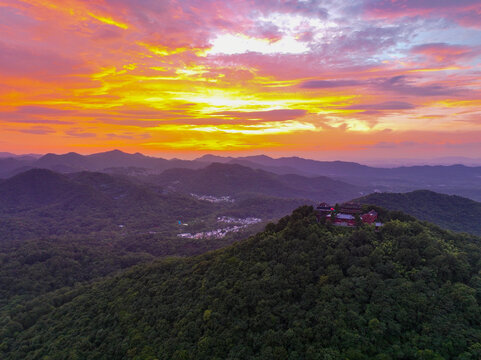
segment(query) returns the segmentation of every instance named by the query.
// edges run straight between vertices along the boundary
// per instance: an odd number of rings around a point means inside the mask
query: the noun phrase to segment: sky
[[[457,157],[480,158],[481,148],[481,2],[477,0],[298,0],[94,0],[84,1],[0,0],[0,150],[18,153],[75,152],[86,154],[114,149],[167,157],[193,158],[205,153],[236,155],[268,154],[272,156],[294,155],[326,160],[347,160]]]

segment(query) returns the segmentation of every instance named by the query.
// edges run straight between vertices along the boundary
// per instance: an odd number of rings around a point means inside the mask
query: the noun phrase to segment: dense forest
[[[317,222],[312,207],[305,206],[276,223],[267,224],[265,231],[224,249],[185,259],[166,259],[142,265],[95,283],[61,289],[3,311],[0,332],[2,358],[9,359],[288,359],[437,359],[479,359],[481,355],[481,246],[478,238],[467,234],[456,234],[398,213],[382,212],[383,226],[379,232],[367,224],[357,229],[337,227]]]
[[[0,182],[0,246],[11,243],[42,237],[78,234],[83,235],[96,235],[99,239],[115,235],[155,233],[168,237],[175,236],[179,231],[178,221],[191,225],[184,231],[202,231],[211,229],[216,226],[216,217],[225,215],[258,217],[264,220],[279,219],[307,201],[300,199],[287,199],[269,196],[246,196],[240,201],[232,203],[215,203],[199,200],[187,194],[169,191],[162,187],[138,182],[132,178],[92,172],[84,172],[69,174],[62,174],[43,169],[33,169]]]
[[[444,228],[460,232],[468,232],[481,236],[481,203],[465,198],[459,196],[442,194],[426,190],[419,190],[407,193],[374,193],[356,200],[365,204],[373,204],[391,210],[399,210],[411,215],[421,220],[425,220],[436,224]]]
[[[248,198],[232,203],[209,203],[184,194],[164,192],[162,188],[137,182],[129,178],[99,173],[88,172],[61,174],[46,169],[33,169],[15,176],[0,183],[0,311],[5,307],[11,307],[48,292],[115,273],[137,264],[151,261],[156,258],[170,256],[192,256],[226,246],[261,230],[268,220],[280,218],[306,201],[302,200],[265,197]],[[181,232],[202,232],[229,225],[217,222],[217,216],[246,217],[258,217],[265,221],[219,238],[203,238],[197,239],[181,238],[176,235]]]

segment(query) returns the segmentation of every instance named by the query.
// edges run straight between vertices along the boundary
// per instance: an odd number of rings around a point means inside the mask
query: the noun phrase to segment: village
[[[378,230],[383,224],[378,220],[378,214],[374,209],[362,214],[362,208],[360,204],[349,202],[338,205],[337,204],[333,206],[324,202],[316,206],[316,215],[319,221],[323,220],[337,226],[355,227],[364,224],[374,225]]]
[[[221,223],[232,224],[236,224],[229,227],[223,228],[219,228],[214,230],[203,232],[193,233],[182,233],[177,235],[178,237],[191,239],[224,238],[228,234],[234,232],[238,232],[246,228],[250,225],[258,223],[262,221],[261,219],[252,217],[244,218],[237,218],[225,216],[217,217],[217,222]]]
[[[192,193],[190,195],[195,198],[199,200],[205,201],[213,203],[234,203],[235,201],[232,197],[228,196],[222,196],[218,197],[210,195],[200,195]]]
[[[340,205],[331,205],[325,202],[321,202],[316,208],[316,214],[318,221],[324,221],[336,226],[355,227],[365,224],[373,225],[378,229],[383,225],[378,219],[378,214],[374,209],[362,214],[362,205],[351,202],[344,203]],[[216,218],[218,223],[230,224],[233,226],[225,227],[220,227],[216,229],[208,231],[193,233],[179,233],[176,237],[192,239],[217,239],[224,238],[227,234],[240,231],[245,229],[250,225],[258,223],[263,219],[252,217],[242,218],[238,218],[226,216],[220,216]],[[228,196],[219,198],[208,196],[196,196],[201,200],[214,202],[223,201],[233,201]],[[186,223],[181,225],[187,226]]]

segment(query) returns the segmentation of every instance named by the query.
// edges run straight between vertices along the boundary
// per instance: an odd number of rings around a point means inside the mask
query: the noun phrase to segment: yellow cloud
[[[120,28],[125,30],[129,28],[130,27],[126,24],[115,20],[109,17],[102,16],[94,14],[90,12],[89,11],[88,15],[97,20],[106,24],[112,25]]]

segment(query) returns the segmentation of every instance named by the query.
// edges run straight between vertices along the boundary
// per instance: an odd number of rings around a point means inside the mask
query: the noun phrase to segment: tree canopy
[[[267,225],[265,231],[224,249],[185,259],[173,258],[137,266],[130,270],[95,283],[57,290],[3,313],[0,333],[2,358],[9,359],[288,359],[479,359],[481,355],[481,247],[478,238],[465,234],[456,234],[408,217],[384,214],[388,220],[379,232],[367,224],[357,229],[337,227],[317,222],[313,209],[305,206],[276,222]]]

